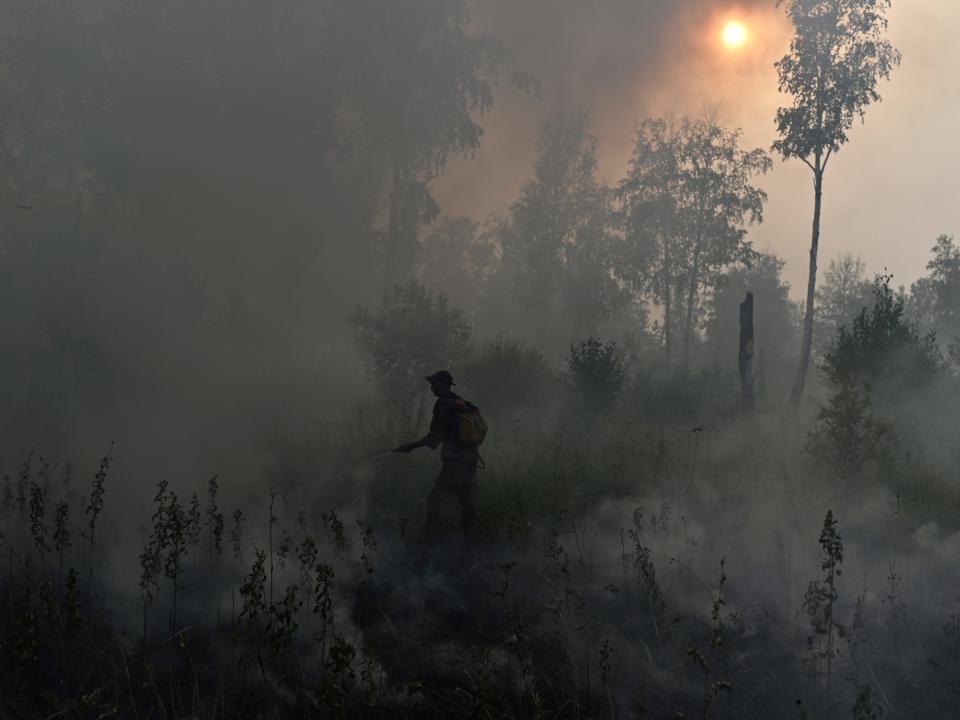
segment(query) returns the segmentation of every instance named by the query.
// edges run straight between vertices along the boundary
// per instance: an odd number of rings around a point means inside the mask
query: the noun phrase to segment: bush
[[[631,416],[650,421],[661,422],[665,421],[704,422],[738,414],[740,405],[739,382],[735,369],[726,370],[716,361],[693,372],[686,372],[678,369],[647,367],[636,374],[629,393],[631,404]]]
[[[872,411],[869,385],[859,386],[853,382],[846,380],[836,386],[826,405],[818,411],[815,424],[808,435],[807,450],[820,461],[833,466],[843,473],[854,473],[859,471],[867,460],[873,456],[884,440],[893,442],[892,429],[885,423],[875,417]]]
[[[563,377],[564,382],[572,392],[578,409],[588,422],[592,422],[607,413],[622,392],[627,376],[622,354],[615,342],[602,343],[598,338],[591,338],[571,344],[566,363],[567,367]]]
[[[874,283],[874,303],[872,309],[863,308],[850,327],[842,326],[827,348],[822,368],[831,392],[828,402],[818,411],[815,424],[809,433],[807,448],[815,456],[832,464],[842,472],[856,472],[874,454],[884,440],[894,442],[894,432],[891,420],[895,417],[901,420],[901,426],[908,428],[920,425],[924,412],[931,412],[932,408],[909,410],[922,401],[925,392],[946,379],[944,362],[939,353],[935,334],[920,336],[915,326],[904,317],[905,299],[890,288],[891,276],[877,276]]]
[[[940,376],[943,366],[934,332],[920,337],[915,326],[904,317],[905,299],[890,288],[891,276],[877,276],[874,285],[874,303],[872,309],[863,308],[850,327],[841,327],[830,344],[824,358],[823,369],[828,381],[835,387],[847,382],[866,382],[877,389],[892,402],[933,382]]]
[[[550,403],[557,393],[557,379],[540,351],[514,339],[498,337],[495,341],[483,344],[475,348],[472,357],[458,374],[473,401],[489,416],[497,416],[520,409],[542,406]]]

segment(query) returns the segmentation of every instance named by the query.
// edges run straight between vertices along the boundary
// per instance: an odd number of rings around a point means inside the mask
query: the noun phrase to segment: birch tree
[[[813,176],[814,206],[808,280],[799,365],[790,398],[791,407],[797,408],[803,394],[810,361],[813,333],[818,251],[819,247],[824,174],[832,157],[848,140],[848,134],[856,118],[864,120],[866,107],[882,99],[877,89],[880,79],[889,79],[892,70],[900,61],[900,54],[885,37],[890,0],[780,0],[794,29],[789,51],[776,65],[780,91],[793,97],[792,105],[778,108],[776,119],[778,138],[772,146],[784,159],[797,158],[811,170]]]

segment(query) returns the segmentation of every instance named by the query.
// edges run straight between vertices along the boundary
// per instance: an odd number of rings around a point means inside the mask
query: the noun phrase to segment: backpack
[[[468,401],[458,398],[456,405],[456,412],[458,431],[458,438],[461,443],[472,446],[478,446],[482,444],[488,431],[488,426],[477,407]]]

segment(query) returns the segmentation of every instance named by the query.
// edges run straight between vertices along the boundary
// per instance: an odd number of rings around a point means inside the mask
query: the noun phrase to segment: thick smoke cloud
[[[486,122],[486,143],[476,157],[455,165],[438,184],[437,194],[448,213],[483,216],[507,206],[528,174],[538,117],[559,107],[589,112],[594,133],[600,139],[601,169],[614,182],[623,174],[631,147],[634,121],[650,115],[701,114],[705,108],[718,108],[720,121],[745,129],[745,143],[768,149],[774,138],[773,118],[784,97],[778,95],[773,64],[786,50],[790,34],[782,13],[772,2],[635,2],[600,0],[586,3],[482,2],[474,8],[475,23],[513,38],[518,55],[543,81],[542,100],[511,98],[504,92]],[[865,123],[853,128],[851,144],[835,157],[828,181],[830,194],[824,209],[824,257],[847,251],[870,259],[870,272],[888,269],[905,285],[924,273],[928,246],[939,233],[954,231],[958,218],[951,196],[955,135],[949,125],[959,108],[950,78],[960,67],[960,54],[951,32],[960,20],[960,6],[940,0],[892,3],[889,36],[905,57],[894,81],[881,87],[884,101],[871,109]],[[763,184],[771,196],[765,223],[750,233],[755,244],[787,259],[786,276],[798,298],[804,285],[811,206],[809,172],[800,163],[779,163]],[[752,34],[748,51],[731,57],[717,46],[721,21],[730,16],[745,18]],[[877,202],[890,210],[875,213]]]
[[[87,1],[0,4],[0,91],[0,198],[0,307],[2,401],[0,464],[12,475],[3,499],[3,532],[26,548],[8,582],[42,553],[40,501],[69,500],[83,529],[97,460],[115,440],[97,544],[77,541],[69,561],[90,574],[132,644],[142,619],[136,572],[160,514],[149,504],[159,480],[167,478],[184,506],[218,473],[228,534],[234,510],[246,513],[240,549],[216,554],[210,515],[193,543],[182,617],[203,626],[236,602],[257,550],[270,549],[279,587],[302,582],[298,542],[311,532],[337,573],[334,622],[358,649],[385,637],[396,643],[382,664],[450,682],[450,668],[479,646],[522,687],[521,639],[510,625],[529,611],[546,659],[561,645],[584,652],[569,668],[594,667],[604,638],[617,644],[612,700],[627,709],[641,676],[696,697],[696,674],[681,642],[706,643],[721,557],[727,558],[729,611],[757,614],[734,628],[738,648],[773,654],[743,663],[787,676],[743,680],[743,687],[763,687],[774,717],[792,710],[809,618],[800,610],[807,582],[822,575],[817,539],[826,509],[835,510],[846,545],[841,614],[846,622],[860,593],[868,603],[873,665],[856,679],[885,692],[901,659],[922,691],[927,658],[952,658],[940,628],[956,611],[959,540],[953,510],[958,461],[946,374],[911,400],[929,416],[921,423],[890,417],[898,438],[851,479],[803,449],[816,402],[798,422],[780,421],[781,384],[792,379],[795,326],[775,260],[764,277],[772,334],[757,320],[759,344],[783,346],[757,357],[760,417],[741,419],[734,359],[743,276],[705,334],[691,374],[663,363],[653,312],[635,306],[616,329],[626,369],[599,418],[572,400],[573,372],[525,320],[506,276],[451,275],[465,305],[489,301],[454,374],[492,422],[480,488],[483,545],[472,564],[428,551],[420,535],[437,458],[391,454],[389,449],[424,432],[430,400],[417,366],[414,409],[399,406],[353,341],[350,318],[363,306],[374,316],[381,304],[390,175],[390,139],[356,133],[360,67],[381,67],[393,27],[357,25],[352,36],[329,38],[327,10],[355,8],[360,0]],[[470,218],[441,227],[435,274],[457,260],[459,233],[481,239],[488,213],[503,213],[531,174],[540,120],[555,111],[585,112],[599,144],[599,171],[611,185],[623,177],[637,120],[709,112],[744,131],[744,147],[769,147],[777,98],[773,67],[789,37],[780,11],[768,0],[475,0],[469,28],[495,35],[540,85],[533,96],[499,86],[476,154],[453,160],[431,185],[441,216]],[[860,250],[872,270],[887,265],[903,283],[921,272],[934,236],[955,224],[953,99],[942,96],[937,63],[960,67],[948,22],[960,12],[943,0],[900,0],[891,27],[907,58],[903,71],[831,168],[823,251]],[[754,246],[782,253],[797,296],[804,270],[809,224],[809,176],[796,162],[760,179],[770,196],[764,227],[749,230]],[[642,505],[647,542],[671,613],[658,618],[638,604],[644,591],[628,536]],[[752,41],[739,55],[722,51],[718,28],[733,15],[749,24]],[[683,614],[677,646],[652,658],[660,622]],[[576,331],[571,315],[561,312],[553,344],[565,354]],[[918,631],[905,642],[893,635],[902,602]],[[159,634],[170,598],[162,591],[151,611],[152,632]],[[397,317],[419,331],[439,304],[428,298],[421,315]],[[371,23],[400,0],[363,0]],[[407,369],[422,363],[414,348],[428,331],[401,348]],[[472,636],[476,616],[493,621],[490,636]],[[309,607],[302,611],[304,637],[317,629]],[[339,548],[332,517],[339,517],[348,540]],[[391,128],[389,111],[364,130]],[[70,485],[64,483],[66,460],[77,463]],[[573,611],[552,626],[550,611]],[[593,624],[581,633],[581,608]]]
[[[724,57],[718,41],[721,25],[727,18],[743,18],[753,23],[757,33],[747,51],[751,62],[763,57],[765,76],[772,76],[771,49],[783,50],[785,33],[779,14],[761,0],[729,4],[706,0],[677,2],[610,0],[582,3],[570,0],[554,3],[543,0],[516,3],[494,0],[474,5],[474,24],[506,39],[519,64],[541,80],[541,93],[538,100],[501,93],[498,104],[485,122],[487,142],[477,157],[457,166],[439,184],[439,194],[451,212],[470,213],[475,207],[497,209],[509,202],[529,170],[540,116],[559,110],[589,113],[592,131],[601,141],[602,169],[614,183],[625,168],[633,140],[634,122],[653,115],[700,114],[726,97],[718,87],[730,83],[730,59]],[[732,66],[736,83],[752,83],[759,69],[737,62]],[[731,108],[721,107],[722,120],[731,114]]]

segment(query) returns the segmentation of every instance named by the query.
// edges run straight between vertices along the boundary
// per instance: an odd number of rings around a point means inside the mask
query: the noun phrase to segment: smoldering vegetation
[[[960,430],[960,252],[951,236],[906,239],[929,257],[926,274],[910,284],[843,252],[827,258],[816,290],[811,372],[803,404],[790,411],[804,308],[792,299],[781,259],[750,244],[749,228],[763,220],[770,155],[712,117],[637,118],[632,156],[623,177],[604,178],[589,113],[557,110],[501,27],[510,15],[491,4],[473,16],[461,1],[126,2],[0,2],[2,288],[5,392],[0,499],[0,717],[948,718],[960,715]],[[424,504],[438,470],[434,455],[392,455],[395,445],[423,434],[431,412],[423,375],[447,367],[490,424],[480,479],[477,546],[463,547],[455,502],[442,509],[446,536],[431,546],[423,538]],[[516,94],[544,105],[535,159],[515,200],[495,217],[449,217],[433,196],[447,161],[481,146],[485,110]],[[619,19],[646,32],[708,4],[611,3],[596,28]],[[748,379],[739,369],[741,302],[754,293],[754,353]],[[642,74],[652,90],[660,57],[653,42]],[[751,383],[755,409],[744,408],[744,379]]]

